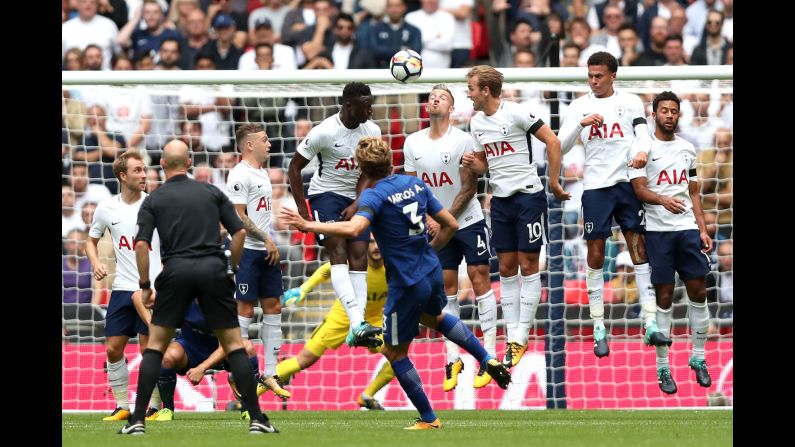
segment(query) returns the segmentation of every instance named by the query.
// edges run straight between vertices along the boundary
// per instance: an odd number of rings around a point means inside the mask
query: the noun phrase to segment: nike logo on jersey
[[[583,117],[585,117],[589,115],[589,113],[583,113]]]
[[[334,143],[334,147],[343,147],[344,145],[345,144],[339,143]]]
[[[257,187],[257,188],[261,188],[263,185],[262,184],[258,184]]]
[[[415,157],[415,161],[417,161],[423,158],[424,157]]]
[[[478,132],[476,133],[477,137],[480,137],[486,133],[484,132]]]
[[[656,161],[660,159],[661,158],[663,157],[658,157],[656,158],[652,158],[651,162],[652,161]]]
[[[111,225],[115,225],[114,226],[120,223],[120,221],[118,222],[112,222]]]

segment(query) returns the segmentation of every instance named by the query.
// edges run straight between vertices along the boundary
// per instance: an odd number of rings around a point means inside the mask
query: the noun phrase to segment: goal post
[[[423,102],[433,85],[445,82],[455,96],[452,124],[466,131],[473,112],[466,85],[466,69],[425,69],[419,81],[403,84],[393,80],[388,70],[222,71],[128,71],[62,72],[63,186],[75,194],[73,205],[63,204],[64,255],[85,256],[71,228],[83,228],[92,211],[92,203],[119,191],[110,167],[115,155],[97,142],[97,131],[110,136],[122,149],[133,148],[143,153],[155,172],[150,179],[152,189],[164,180],[156,164],[165,141],[181,137],[192,148],[192,176],[224,189],[227,172],[239,161],[232,134],[238,125],[250,122],[264,124],[272,143],[270,171],[277,207],[292,206],[285,168],[308,129],[337,112],[343,85],[354,80],[368,84],[375,98],[373,118],[391,148],[396,169],[402,169],[402,144],[408,134],[428,125]],[[707,406],[710,393],[722,393],[727,399],[710,398],[712,402],[730,402],[733,394],[733,325],[731,301],[722,301],[718,284],[710,291],[711,336],[706,347],[713,387],[699,388],[686,362],[691,348],[683,285],[677,283],[673,316],[671,368],[680,390],[674,396],[663,395],[657,387],[654,349],[642,346],[638,305],[630,278],[617,265],[618,254],[626,248],[617,226],[607,243],[605,271],[605,321],[611,333],[611,356],[597,361],[592,352],[591,323],[582,269],[585,257],[582,224],[576,204],[581,196],[582,146],[578,144],[563,160],[563,181],[574,201],[550,209],[550,242],[541,258],[543,293],[525,357],[513,370],[513,383],[506,392],[493,385],[473,390],[474,359],[462,352],[465,367],[455,391],[443,392],[445,349],[438,332],[422,329],[410,352],[434,408],[479,408],[512,409],[541,408],[683,408]],[[639,94],[650,115],[652,96],[669,89],[683,98],[683,122],[704,114],[707,124],[683,126],[684,136],[698,147],[703,203],[716,239],[724,245],[732,240],[731,170],[733,70],[731,66],[619,67],[615,88]],[[98,251],[112,272],[98,290],[78,280],[64,258],[63,292],[62,407],[65,411],[111,411],[115,405],[106,380],[103,319],[114,274],[112,244],[103,238]],[[289,386],[294,396],[284,403],[268,393],[259,400],[265,409],[357,409],[355,401],[384,360],[362,348],[344,348],[326,353],[316,365],[296,375]],[[550,102],[561,101],[562,114],[566,100],[589,91],[585,68],[502,68],[504,99],[519,102],[550,124]],[[284,341],[280,357],[296,355],[335,300],[334,292],[329,282],[316,288],[301,305],[282,309]],[[273,234],[280,251],[285,289],[299,285],[328,257],[312,236],[290,230],[276,223]],[[195,388],[181,377],[177,389],[177,410],[222,409],[232,398],[221,371]],[[463,268],[460,278],[462,319],[480,337],[474,294]],[[395,381],[375,396],[388,408],[410,408],[410,404]],[[132,403],[140,355],[135,345],[126,347]],[[713,249],[713,276],[733,272],[725,246],[720,255]],[[488,175],[479,178],[478,197],[488,217]],[[497,356],[504,352],[504,326],[499,305]],[[251,336],[262,359],[257,320]],[[499,297],[495,258],[492,263],[492,288]],[[107,191],[86,191],[81,182],[104,186]],[[316,166],[313,162],[304,170],[305,188]],[[73,166],[88,166],[76,180]],[[99,304],[86,303],[86,293],[98,298]]]

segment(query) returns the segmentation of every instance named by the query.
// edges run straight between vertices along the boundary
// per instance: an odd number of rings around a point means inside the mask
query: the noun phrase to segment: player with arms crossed
[[[459,228],[450,241],[438,253],[443,272],[444,284],[447,301],[444,311],[460,318],[460,308],[458,302],[458,268],[462,259],[466,259],[467,273],[472,283],[476,299],[485,349],[491,356],[496,357],[496,334],[497,312],[496,301],[489,278],[490,236],[479,202],[475,196],[477,187],[477,176],[471,169],[462,167],[460,162],[464,154],[474,152],[474,142],[468,134],[450,124],[450,115],[454,108],[453,96],[446,84],[440,84],[433,87],[429,96],[427,110],[430,117],[430,127],[416,132],[408,136],[404,144],[405,174],[421,177],[441,203],[457,220]],[[457,344],[446,340],[447,362],[445,369],[444,391],[450,391],[456,387],[458,375],[463,368]],[[485,386],[492,380],[482,365],[474,380],[475,389]],[[435,237],[440,227],[431,217],[427,217],[428,235]]]
[[[541,295],[541,283],[539,269],[539,255],[542,245],[547,244],[547,197],[537,171],[528,140],[532,134],[545,144],[549,163],[549,187],[559,200],[568,200],[570,196],[559,183],[561,160],[559,139],[547,124],[515,103],[501,100],[503,75],[493,67],[481,65],[472,68],[467,74],[468,94],[477,113],[472,117],[470,132],[476,143],[474,153],[466,153],[461,163],[479,175],[489,171],[492,191],[491,208],[492,243],[498,255],[500,274],[501,302],[507,330],[507,344],[503,362],[508,367],[517,365],[527,349],[529,334]],[[522,276],[520,286],[519,268]]]
[[[227,181],[228,195],[247,232],[239,270],[235,275],[238,316],[242,338],[247,341],[249,328],[254,314],[254,306],[258,298],[263,311],[263,328],[260,333],[264,348],[264,367],[262,383],[280,397],[290,398],[291,393],[283,388],[276,373],[277,357],[282,343],[281,320],[281,307],[282,281],[278,250],[270,236],[272,185],[265,164],[268,160],[271,144],[263,127],[255,124],[246,124],[239,127],[236,133],[237,148],[242,154],[242,161],[230,171]]]
[[[312,366],[328,350],[337,349],[344,341],[349,331],[349,321],[346,313],[339,300],[336,300],[322,322],[313,332],[310,338],[298,355],[281,361],[277,366],[277,374],[283,383],[287,383],[293,375]],[[373,326],[381,326],[383,310],[387,295],[387,283],[383,257],[372,233],[367,254],[368,262],[367,278],[368,296],[364,319]],[[383,410],[383,406],[372,396],[389,383],[395,376],[389,362],[384,362],[376,377],[358,397],[357,402],[360,407],[372,410]],[[319,284],[329,279],[331,275],[331,263],[325,263],[313,273],[311,277],[299,287],[288,290],[284,296],[285,303],[298,304]],[[377,347],[369,347],[370,353],[377,353],[382,350]],[[381,337],[376,344],[373,339],[373,345],[384,343]]]
[[[612,235],[611,226],[614,217],[624,234],[635,271],[645,330],[644,341],[647,345],[663,346],[671,344],[671,340],[659,332],[656,322],[656,304],[654,291],[650,281],[650,272],[643,233],[644,211],[629,182],[629,167],[641,168],[645,165],[651,144],[642,102],[637,95],[615,90],[613,85],[618,67],[617,59],[608,52],[596,52],[588,58],[588,82],[592,92],[570,102],[559,132],[563,154],[570,150],[579,136],[585,147],[583,207],[584,235],[587,246],[587,266],[586,283],[591,317],[594,321],[594,354],[600,358],[610,354],[604,322],[603,291],[604,287],[603,268],[605,254],[605,239]]]
[[[688,364],[695,372],[698,384],[707,388],[712,383],[705,360],[705,349],[709,319],[709,314],[706,302],[706,276],[710,270],[708,254],[712,247],[712,240],[706,230],[700,198],[700,186],[696,171],[696,151],[693,144],[679,137],[674,133],[680,117],[680,100],[673,92],[665,91],[655,97],[653,104],[653,115],[656,125],[648,162],[644,168],[631,170],[630,175],[632,186],[638,198],[644,203],[646,223],[646,246],[651,270],[651,283],[655,286],[657,307],[656,316],[658,328],[666,337],[670,335],[675,271],[685,284],[688,297],[688,314],[692,334],[693,352]],[[659,389],[668,394],[676,394],[677,386],[670,372],[667,346],[656,346]]]
[[[504,390],[510,382],[510,374],[506,367],[487,353],[476,337],[458,318],[442,311],[446,304],[441,265],[435,252],[447,244],[458,228],[456,220],[434,197],[425,183],[415,177],[392,174],[391,152],[385,142],[371,137],[359,141],[356,156],[363,175],[375,184],[361,194],[358,213],[349,221],[329,223],[307,222],[297,213],[288,209],[281,210],[285,221],[300,230],[354,237],[363,233],[372,225],[374,235],[382,252],[386,266],[388,294],[383,316],[384,338],[383,354],[388,359],[403,390],[421,415],[416,423],[406,428],[412,430],[441,429],[441,423],[431,407],[418,374],[407,354],[411,342],[419,332],[418,323],[439,331],[475,357],[480,364],[487,364],[487,371]],[[438,233],[429,244],[424,222],[427,211],[440,226]]]
[[[289,180],[298,211],[303,219],[321,222],[348,221],[357,210],[357,197],[368,185],[360,176],[360,170],[354,157],[357,144],[362,137],[380,137],[380,128],[371,121],[373,98],[369,86],[359,82],[352,82],[345,85],[342,96],[342,106],[340,112],[326,119],[311,130],[307,136],[299,145],[288,169]],[[367,338],[380,332],[380,328],[373,327],[364,320],[367,295],[366,271],[367,267],[366,256],[369,233],[365,232],[350,240],[338,235],[318,235],[318,241],[327,249],[331,265],[331,276],[333,287],[349,318],[351,330],[345,342],[350,346],[366,344]],[[318,167],[311,180],[308,193],[314,219],[310,215],[305,201],[301,171],[314,156],[318,156]]]
[[[106,348],[108,377],[116,402],[116,407],[110,416],[102,419],[108,421],[127,420],[130,415],[128,391],[129,377],[124,350],[130,337],[138,336],[141,353],[146,349],[149,331],[147,325],[137,313],[133,298],[134,293],[140,299],[139,277],[134,252],[138,211],[147,195],[144,191],[146,184],[146,167],[142,156],[134,151],[126,151],[113,162],[113,171],[120,184],[121,194],[103,200],[97,205],[89,232],[89,238],[86,251],[92,266],[95,279],[101,280],[108,275],[107,265],[100,261],[98,254],[98,243],[106,230],[110,230],[116,261],[116,274],[105,319]],[[161,270],[159,235],[155,232],[153,236],[150,254],[150,277],[155,279]],[[146,416],[154,415],[160,406],[160,394],[153,393]]]

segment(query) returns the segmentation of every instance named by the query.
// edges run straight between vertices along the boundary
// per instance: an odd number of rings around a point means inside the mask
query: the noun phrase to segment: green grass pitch
[[[628,447],[650,446],[703,447],[732,445],[733,410],[653,410],[631,411],[594,410],[497,411],[474,410],[437,411],[444,426],[441,430],[411,432],[401,429],[414,421],[418,413],[411,411],[354,412],[336,411],[314,412],[295,411],[270,413],[271,421],[282,433],[253,436],[247,433],[247,421],[237,420],[237,414],[228,412],[202,413],[179,412],[172,422],[149,422],[144,436],[124,436],[116,434],[123,422],[104,422],[100,419],[107,414],[66,413],[62,415],[63,446],[133,446],[159,447],[286,446],[291,447],[356,446],[381,447],[392,446],[411,447],[416,446],[439,447],[539,446]]]

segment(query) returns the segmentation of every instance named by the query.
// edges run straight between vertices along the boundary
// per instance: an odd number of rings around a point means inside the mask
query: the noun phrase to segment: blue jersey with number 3
[[[435,268],[439,267],[439,260],[434,250],[430,247],[426,235],[425,219],[426,213],[436,214],[443,208],[441,204],[433,195],[425,183],[416,177],[403,175],[392,175],[381,180],[373,187],[366,190],[361,194],[357,213],[371,221],[371,228],[385,262],[387,281],[390,286],[405,287],[413,285],[425,277]]]

